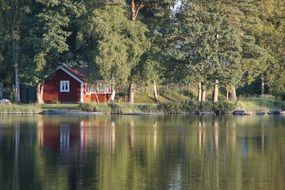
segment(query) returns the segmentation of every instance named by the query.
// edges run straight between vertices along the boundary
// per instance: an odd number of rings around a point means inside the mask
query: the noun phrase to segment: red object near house
[[[84,73],[78,70],[63,65],[58,67],[56,71],[52,75],[45,79],[43,90],[43,101],[46,103],[53,103],[57,102],[66,103],[80,103],[101,102],[108,102],[112,93],[108,90],[95,92],[89,90],[87,82],[86,82]]]

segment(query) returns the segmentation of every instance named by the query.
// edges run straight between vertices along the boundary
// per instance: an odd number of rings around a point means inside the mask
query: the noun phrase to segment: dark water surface
[[[205,117],[201,118],[185,116],[166,117],[160,116],[114,116],[76,117],[18,116],[0,116],[0,190],[20,190],[31,189],[40,190],[53,189],[57,190],[74,189],[123,190],[128,189],[139,190],[143,189],[147,190],[158,189],[164,190],[173,189],[192,189],[196,190],[205,189],[213,190],[217,189],[228,190],[285,190],[285,117],[261,116],[237,117]]]

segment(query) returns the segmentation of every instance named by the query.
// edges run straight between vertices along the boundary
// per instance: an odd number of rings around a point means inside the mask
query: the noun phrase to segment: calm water
[[[125,116],[113,117],[109,116],[85,117],[7,116],[0,116],[0,190],[49,189],[63,190],[68,189],[95,189],[102,190],[123,189],[145,190],[160,189],[164,190],[173,189],[209,189],[239,190],[243,189],[254,190],[285,190],[285,117],[260,116],[240,117],[205,117],[201,118],[185,116],[168,117],[156,116]]]

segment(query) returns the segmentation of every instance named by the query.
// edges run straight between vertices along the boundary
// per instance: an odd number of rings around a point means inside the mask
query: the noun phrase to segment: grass
[[[80,104],[80,106],[79,106],[81,111],[94,112],[113,113],[144,113],[157,112],[157,104],[139,104],[119,103],[112,103],[108,104],[104,103],[90,103],[88,104]]]
[[[189,100],[189,97],[184,95],[179,91],[175,90],[166,90],[168,91],[161,92],[160,96],[164,101],[162,102],[170,102],[168,101],[176,102],[180,102]]]
[[[138,103],[155,103],[155,102],[154,98],[148,95],[144,94],[137,94],[139,95],[135,97],[135,102]]]
[[[79,104],[63,104],[57,103],[59,104],[44,104],[40,105],[41,109],[44,110],[62,110],[77,111],[79,110]]]
[[[221,113],[233,111],[236,106],[236,103],[226,102],[221,102],[217,103],[207,102],[200,103],[195,101],[186,101],[182,102],[173,102],[144,104],[140,103],[135,104],[123,103],[114,103],[108,104],[102,103],[80,104],[80,111],[93,112],[116,113],[116,114],[137,113],[160,113],[167,114],[188,113],[192,113],[196,111],[206,111],[204,112],[218,111]]]
[[[154,100],[153,93],[151,90],[145,91],[143,93],[143,90],[139,90],[135,97],[135,102],[138,103],[147,103],[145,104],[157,103],[176,102],[181,102],[189,100],[189,96],[184,95],[182,91],[177,88],[178,89],[164,89],[166,88],[159,90],[157,101],[157,102]]]
[[[135,97],[135,102],[138,103],[145,103],[147,104],[156,103],[160,102],[161,103],[171,102],[180,101],[188,100],[189,98],[182,95],[178,97],[177,95],[176,98],[172,96],[161,94],[162,95],[158,95],[157,100],[157,102],[154,99],[154,98],[148,95],[142,94],[140,96],[140,94]]]
[[[44,104],[40,105],[36,104],[11,104],[7,105],[0,105],[0,114],[7,113],[21,113],[19,114],[28,113],[39,113],[43,111],[52,110],[61,110],[76,111],[80,111],[79,106],[79,104]]]
[[[237,106],[246,110],[251,111],[266,111],[280,110],[284,110],[285,108],[285,102],[280,100],[275,99],[271,97],[251,97],[243,98],[244,97],[240,98],[237,104]]]
[[[25,105],[17,104],[11,104],[7,105],[0,105],[0,114],[7,113],[16,113],[20,114],[31,113],[40,113],[42,110],[40,106],[36,104],[29,104]]]

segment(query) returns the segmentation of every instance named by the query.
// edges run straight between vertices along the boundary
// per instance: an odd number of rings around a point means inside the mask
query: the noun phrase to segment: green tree
[[[234,37],[234,29],[227,21],[224,17],[224,11],[221,7],[221,3],[213,1],[190,1],[192,2],[187,2],[177,14],[177,23],[174,24],[175,29],[173,34],[175,34],[171,42],[178,59],[180,63],[177,63],[183,65],[182,69],[184,70],[184,81],[195,81],[199,83],[198,98],[199,101],[205,101],[206,97],[206,88],[209,88],[213,82],[215,83],[214,94],[215,95],[213,100],[216,101],[218,96],[217,82],[221,80],[227,67],[234,57],[231,53],[237,50],[239,44],[235,44],[236,41],[231,38]]]
[[[205,101],[206,89],[210,87],[214,83],[213,101],[217,101],[218,95],[218,89],[217,82],[219,81],[222,85],[231,89],[232,99],[235,99],[235,86],[250,82],[266,69],[266,64],[269,56],[266,50],[258,43],[257,36],[258,32],[257,28],[261,25],[259,21],[258,14],[254,14],[259,10],[251,5],[252,1],[245,2],[227,1],[208,1],[198,0],[186,2],[175,15],[167,40],[170,48],[169,54],[175,55],[171,57],[177,64],[178,72],[173,73],[182,75],[181,79],[185,82],[194,81],[199,82],[198,101]]]
[[[260,16],[264,24],[261,30],[259,37],[259,41],[261,45],[267,49],[271,56],[271,59],[267,61],[267,66],[266,70],[262,74],[262,76],[267,85],[269,89],[269,92],[275,95],[279,95],[283,93],[285,89],[284,82],[285,81],[284,76],[284,52],[285,48],[284,44],[285,34],[284,36],[285,26],[284,14],[285,4],[282,0],[273,0],[275,1],[270,0],[271,1],[262,1],[261,11]]]
[[[71,19],[78,18],[84,11],[84,7],[76,1],[70,0],[55,1],[53,0],[37,0],[34,4],[30,4],[29,11],[24,21],[27,27],[23,34],[25,34],[22,41],[24,42],[22,62],[24,63],[22,77],[27,85],[37,86],[37,94],[38,102],[42,104],[42,97],[43,83],[45,76],[49,75],[59,64],[66,63],[68,64],[68,56],[66,56],[69,49],[68,38],[71,36],[72,32],[70,28]]]
[[[156,88],[157,83],[165,83],[166,80],[168,80],[170,75],[166,71],[166,62],[167,64],[166,56],[164,56],[165,47],[163,45],[165,36],[165,32],[166,32],[168,28],[168,24],[172,21],[171,18],[173,14],[173,8],[176,2],[171,0],[169,1],[165,0],[163,1],[144,1],[144,7],[140,11],[140,19],[148,28],[147,36],[150,41],[151,46],[148,50],[144,55],[142,60],[136,70],[138,75],[140,76],[140,82],[144,85],[148,86],[152,85],[154,99],[157,101],[158,95],[157,90],[157,86]]]
[[[89,10],[87,10],[87,15],[85,15],[85,27],[83,27],[78,39],[79,44],[85,47],[88,47],[88,54],[85,54],[85,60],[90,63],[89,67],[95,75],[91,75],[89,79],[94,80],[98,74],[106,81],[111,81],[112,85],[113,86],[135,80],[132,76],[134,67],[139,63],[141,56],[147,48],[149,44],[145,35],[147,29],[144,24],[139,21],[135,23],[131,22],[127,14],[128,6],[123,2],[119,1],[115,3],[108,3],[96,4],[96,2],[85,2]]]

